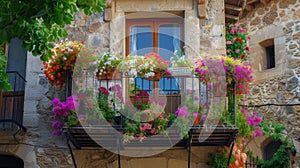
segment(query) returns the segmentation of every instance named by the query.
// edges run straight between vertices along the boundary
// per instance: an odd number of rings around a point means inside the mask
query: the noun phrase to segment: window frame
[[[180,28],[180,41],[181,49],[183,49],[184,43],[184,36],[185,38],[184,31],[184,23],[183,18],[147,18],[145,19],[126,19],[126,45],[125,43],[126,51],[126,55],[127,57],[130,53],[130,27],[133,26],[151,26],[153,30],[152,33],[152,52],[154,52],[158,53],[157,49],[158,49],[159,42],[158,35],[159,34],[158,31],[160,25],[173,24],[179,24]]]
[[[159,27],[160,25],[177,24],[180,26],[180,46],[181,50],[183,50],[184,44],[184,36],[185,38],[184,31],[184,20],[182,17],[178,18],[146,18],[130,19],[126,19],[126,45],[125,43],[126,51],[126,56],[130,55],[130,28],[133,26],[148,26],[152,28],[152,52],[154,52],[158,53],[159,47],[158,49],[159,43]],[[152,81],[152,88],[150,89],[154,90],[158,88],[160,88],[160,81]],[[179,95],[177,94],[163,94],[159,93],[159,95]]]

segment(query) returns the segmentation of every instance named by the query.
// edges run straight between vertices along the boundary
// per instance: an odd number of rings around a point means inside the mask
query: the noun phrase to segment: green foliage
[[[220,152],[218,153],[212,154],[209,162],[210,163],[208,164],[213,166],[213,168],[229,168],[228,164],[227,163],[228,158],[224,155],[224,152]]]
[[[279,149],[275,152],[272,159],[267,161],[264,161],[260,160],[259,162],[259,166],[260,164],[261,168],[288,168],[289,166],[289,160],[286,149],[286,145],[284,144],[282,145],[281,145]]]
[[[2,50],[0,50],[0,90],[11,90],[11,86],[8,82],[8,77],[9,77],[7,73],[6,75],[6,71],[5,66],[7,61],[7,57],[4,54]]]
[[[9,43],[12,38],[19,37],[23,42],[23,48],[33,53],[33,55],[40,55],[42,60],[47,60],[51,55],[50,47],[52,48],[51,42],[54,42],[63,37],[67,37],[67,33],[63,26],[70,24],[73,20],[73,15],[81,9],[88,15],[92,15],[92,11],[102,12],[106,4],[105,0],[52,0],[41,1],[41,0],[22,1],[16,0],[0,0],[0,10],[1,8],[0,17],[0,44],[5,43]]]
[[[0,0],[0,44],[8,44],[12,38],[19,37],[23,42],[23,48],[28,51],[32,52],[34,56],[40,55],[41,60],[44,61],[51,57],[51,49],[53,46],[50,42],[55,42],[62,38],[67,37],[68,35],[64,27],[73,21],[73,15],[81,9],[88,15],[92,15],[92,11],[102,12],[106,5],[106,0],[32,0],[28,1],[12,0]],[[8,76],[5,72],[6,57],[1,52],[0,57],[0,90],[7,90],[12,89],[8,83]]]

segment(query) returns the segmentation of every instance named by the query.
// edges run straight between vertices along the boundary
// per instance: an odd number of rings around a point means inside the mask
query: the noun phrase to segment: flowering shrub
[[[66,78],[66,70],[69,69],[72,71],[75,64],[75,62],[80,51],[83,46],[84,45],[80,42],[74,41],[65,41],[67,42],[62,42],[56,45],[52,50],[52,56],[47,62],[43,62],[44,66],[44,72],[50,83],[50,84],[62,87],[65,82]]]
[[[232,152],[233,159],[233,163],[230,163],[229,167],[232,168],[239,168],[244,167],[247,159],[247,154],[243,152],[243,141],[244,139],[243,138],[238,140],[240,142],[234,143],[234,146]],[[230,150],[226,151],[229,152],[229,151]]]
[[[75,65],[77,69],[76,68],[77,75],[81,74],[83,70],[88,69],[92,69],[91,65],[93,65],[91,63],[95,61],[95,57],[93,56],[94,52],[88,49],[84,49],[83,47],[83,43],[82,42],[74,41],[66,41],[56,44],[56,45],[52,50],[52,56],[47,62],[43,62],[44,68],[44,72],[49,81],[51,85],[60,86],[61,88],[64,84],[66,80],[66,70],[70,70],[71,75],[72,74],[74,70]]]
[[[226,28],[226,52],[228,56],[235,58],[237,58],[243,61],[247,60],[247,58],[249,54],[250,49],[249,48],[247,45],[247,40],[251,39],[250,38],[247,33],[246,29],[242,28],[239,22],[234,24],[229,24]]]
[[[124,142],[129,142],[130,140],[134,140],[137,136],[140,141],[141,141],[150,135],[154,135],[162,133],[165,133],[169,122],[169,118],[173,115],[167,115],[164,111],[164,107],[165,103],[164,102],[160,102],[157,100],[149,100],[150,104],[151,102],[151,107],[147,109],[143,110],[138,110],[134,108],[129,104],[127,104],[127,107],[123,110],[128,112],[129,111],[133,113],[131,114],[127,114],[128,119],[125,120],[125,130],[126,132],[124,137]]]
[[[161,58],[157,53],[152,52],[145,55],[143,60],[141,64],[137,67],[138,73],[141,77],[145,77],[146,78],[155,76],[157,74],[163,74],[167,71],[168,65],[171,63],[162,59]]]
[[[188,131],[189,131],[191,126],[193,125],[199,114],[200,107],[197,104],[198,97],[193,95],[195,94],[194,91],[190,90],[186,90],[188,91],[183,92],[181,96],[182,96],[181,102],[182,102],[180,107],[179,107],[175,113],[176,118],[172,122],[177,128],[179,131],[181,139],[182,138],[188,138]]]
[[[142,78],[146,78],[153,77],[158,74],[161,75],[168,74],[167,67],[171,63],[160,58],[160,56],[156,53],[147,53],[144,57],[142,56],[129,56],[124,59],[120,64],[120,68],[119,68],[122,72],[131,77],[137,77],[138,75],[142,77]]]
[[[81,123],[78,121],[76,110],[78,107],[78,97],[76,96],[71,96],[67,98],[66,102],[62,102],[58,99],[60,98],[54,98],[52,101],[53,106],[54,120],[56,120],[52,123],[52,127],[54,130],[52,133],[53,136],[60,136],[62,132],[63,126],[75,126]]]
[[[96,75],[98,78],[109,73],[111,71],[115,70],[118,66],[122,60],[114,56],[113,57],[110,53],[106,53],[99,58],[98,69],[96,73]]]
[[[211,57],[207,57],[199,58],[195,63],[196,65],[194,71],[197,77],[202,81],[207,83],[217,81],[224,79],[224,75],[226,75],[226,80],[228,86],[234,82],[236,89],[236,94],[243,94],[248,92],[249,88],[249,83],[253,80],[252,73],[252,67],[248,65],[245,63],[241,62],[241,60],[236,59],[226,56],[213,56]],[[233,92],[233,88],[231,88],[232,90]]]

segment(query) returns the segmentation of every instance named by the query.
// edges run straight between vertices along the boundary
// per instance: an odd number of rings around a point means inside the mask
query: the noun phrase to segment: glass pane
[[[162,59],[169,61],[172,56],[174,56],[174,52],[177,51],[175,50],[180,51],[181,45],[180,36],[181,38],[180,31],[180,26],[177,24],[168,24],[164,25],[160,25],[159,28],[159,47],[159,53]],[[161,94],[178,94],[179,87],[179,83],[180,81],[174,78],[168,79],[164,78],[160,81],[159,85],[161,92]]]
[[[159,46],[158,44],[159,49],[159,53],[161,57],[165,60],[170,60],[171,56],[172,57],[175,50],[179,51],[181,46],[180,35],[180,26],[177,24],[168,24],[164,25],[160,25],[159,28]]]
[[[144,55],[150,52],[152,52],[152,27],[150,26],[131,26],[130,29],[130,55]],[[152,89],[152,81],[150,81],[144,80],[140,78],[136,78],[135,84],[136,84],[138,88],[142,90],[146,90],[150,92]]]
[[[147,53],[152,52],[152,27],[150,26],[131,26],[130,29],[130,55],[144,55]]]

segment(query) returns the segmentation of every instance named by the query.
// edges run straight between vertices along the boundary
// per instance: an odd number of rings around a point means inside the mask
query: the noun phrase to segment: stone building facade
[[[258,4],[253,11],[247,12],[241,20],[244,26],[249,32],[251,39],[249,45],[251,49],[249,57],[249,62],[253,64],[254,77],[254,81],[251,85],[250,93],[245,96],[244,99],[243,104],[249,105],[270,104],[299,104],[294,106],[264,106],[252,109],[259,111],[265,120],[278,122],[282,124],[286,127],[286,134],[291,136],[291,140],[295,145],[298,152],[300,148],[299,144],[300,132],[300,124],[299,119],[300,115],[299,96],[300,87],[299,83],[300,53],[300,0],[274,0],[266,4]],[[265,138],[259,138],[252,146],[256,155],[261,156],[263,155],[264,142]],[[268,56],[265,49],[269,46],[274,46],[275,66],[271,68],[267,64]],[[294,166],[299,166],[299,161],[297,161]]]
[[[181,0],[109,0],[105,14],[94,13],[91,17],[79,12],[74,16],[75,20],[72,24],[66,27],[69,34],[69,39],[83,41],[88,46],[96,49],[99,54],[109,51],[115,55],[125,58],[126,52],[126,19],[146,19],[150,17],[160,18],[181,16],[184,21],[184,40],[187,58],[193,59],[200,55],[213,55],[225,53],[225,8],[223,0],[209,0],[205,1]],[[250,33],[251,38],[250,45],[251,50],[249,60],[253,64],[255,81],[252,83],[251,92],[244,97],[243,104],[279,103],[283,104],[290,103],[299,103],[300,93],[299,80],[300,66],[300,0],[273,0],[266,6],[260,4],[252,11],[245,14],[241,21]],[[13,153],[25,161],[25,167],[73,167],[71,157],[66,144],[66,140],[63,136],[58,138],[51,135],[51,123],[53,119],[51,100],[55,97],[63,96],[64,94],[48,84],[42,70],[42,65],[39,59],[28,54],[26,76],[27,81],[25,93],[24,125],[28,130],[27,134],[17,136],[17,142],[9,132],[5,132],[5,138],[0,140],[0,152]],[[183,149],[171,149],[160,154],[145,158],[137,158],[121,157],[122,167],[129,168],[149,167],[170,168],[180,168],[187,167],[187,151]],[[299,119],[300,105],[290,107],[276,107],[259,109],[263,111],[266,119],[281,121],[287,128],[287,133],[293,135],[296,146],[300,137],[300,125]],[[113,168],[117,167],[117,155],[102,149],[86,149],[84,150],[74,150],[75,157],[78,168],[93,167]],[[208,167],[206,163],[210,153],[215,151],[216,147],[198,147],[192,149],[191,159],[193,168]],[[275,57],[276,63],[275,68],[269,69],[264,68],[266,63],[263,42],[270,39],[274,43],[275,49]],[[262,144],[264,144],[264,138],[260,138],[248,146],[254,149],[255,155],[262,157]]]
[[[108,51],[120,57],[125,57],[126,53],[125,44],[126,35],[125,30],[126,19],[132,18],[146,19],[150,17],[160,18],[179,17],[184,20],[184,41],[186,48],[186,54],[189,59],[195,58],[201,54],[221,54],[225,52],[225,40],[224,35],[225,23],[224,4],[223,0],[210,0],[205,3],[191,0],[147,0],[143,1],[137,0],[111,0],[107,2],[107,8],[105,14],[94,13],[91,17],[79,12],[74,17],[74,22],[66,28],[69,34],[69,39],[73,40],[84,41],[87,46],[96,49],[98,53],[103,53]],[[73,167],[71,156],[68,150],[64,136],[58,137],[51,136],[53,116],[51,101],[54,97],[62,97],[65,93],[59,92],[57,88],[51,87],[43,73],[43,66],[38,57],[33,57],[29,52],[27,62],[26,77],[27,81],[25,92],[24,125],[28,130],[24,135],[17,135],[17,142],[10,132],[5,133],[5,138],[1,139],[0,152],[14,154],[22,159],[28,168],[39,167],[43,168],[64,167]],[[137,158],[121,157],[122,167],[129,168],[148,167],[173,168],[177,168],[187,167],[187,149],[171,149],[160,154],[145,158]],[[117,155],[102,149],[91,149],[77,150],[73,150],[78,167],[92,167],[113,168],[117,167]],[[207,167],[206,163],[209,158],[209,154],[215,151],[217,147],[198,147],[192,149],[191,154],[192,168]]]

